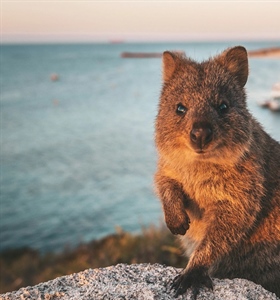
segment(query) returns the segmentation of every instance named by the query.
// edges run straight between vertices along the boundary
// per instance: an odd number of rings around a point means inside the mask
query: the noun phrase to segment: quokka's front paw
[[[167,226],[172,233],[172,234],[177,235],[177,234],[184,235],[189,228],[190,224],[190,220],[187,214],[188,213],[182,212],[182,213],[170,216],[170,217],[167,215],[165,215],[165,219]]]
[[[196,300],[199,293],[199,289],[203,287],[206,287],[213,290],[213,284],[211,279],[208,274],[206,269],[203,267],[195,269],[194,269],[181,274],[176,277],[175,278],[172,284],[171,288],[175,290],[175,296],[176,298],[180,295],[184,294],[187,290],[187,289],[191,288],[193,295],[194,299]]]

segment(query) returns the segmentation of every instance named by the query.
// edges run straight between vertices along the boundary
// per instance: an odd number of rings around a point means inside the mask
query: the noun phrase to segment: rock
[[[149,264],[136,264],[132,265],[120,264],[119,265],[97,269],[90,269],[74,274],[57,278],[53,280],[30,287],[22,288],[16,291],[0,295],[0,300],[13,300],[34,299],[43,300],[48,299],[52,300],[56,299],[65,300],[92,299],[96,300],[103,299],[131,299],[150,300],[154,299],[163,300],[174,299],[174,293],[170,288],[170,282],[181,270],[172,267],[168,267],[157,264],[153,265]],[[267,291],[262,287],[244,279],[223,280],[213,279],[214,285],[214,292],[203,288],[200,292],[198,299],[203,300],[213,300],[249,300],[274,300],[279,299],[272,293]],[[183,296],[176,298],[188,300],[192,299],[191,291]]]
[[[59,79],[59,75],[55,73],[51,74],[50,77],[51,81],[58,81]]]

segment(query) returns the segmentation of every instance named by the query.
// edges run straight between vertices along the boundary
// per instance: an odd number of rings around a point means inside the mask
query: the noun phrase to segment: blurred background
[[[165,1],[95,1],[89,2],[53,1],[6,1],[1,2],[1,99],[1,160],[0,243],[1,293],[24,285],[32,284],[86,268],[104,266],[121,262],[160,262],[181,265],[182,259],[171,236],[164,230],[161,206],[153,191],[153,176],[156,166],[156,152],[154,144],[154,125],[161,86],[161,60],[157,55],[166,50],[181,50],[194,59],[200,61],[217,54],[230,46],[243,45],[250,51],[262,49],[280,48],[280,25],[279,20],[280,2],[240,1],[169,2]],[[246,86],[249,109],[275,139],[280,140],[280,114],[259,106],[259,102],[270,98],[274,87],[280,80],[280,55],[249,57],[250,77]],[[124,52],[157,54],[152,58],[122,58]]]

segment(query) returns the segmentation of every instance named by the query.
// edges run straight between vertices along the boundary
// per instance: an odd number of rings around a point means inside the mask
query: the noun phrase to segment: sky
[[[78,0],[74,1],[66,0],[1,0],[1,43],[51,42],[101,42],[121,40],[128,41],[173,41],[216,40],[280,40],[280,24],[279,20],[280,10],[280,1],[231,1],[227,0],[219,1],[175,1],[144,0],[140,1],[108,1],[104,0],[90,1]]]

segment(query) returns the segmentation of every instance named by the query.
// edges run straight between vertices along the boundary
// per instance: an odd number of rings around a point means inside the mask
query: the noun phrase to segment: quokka
[[[248,76],[248,63],[247,52],[244,47],[239,46],[225,50],[219,55],[199,64],[182,54],[171,52],[163,52],[163,84],[155,127],[155,139],[158,152],[158,163],[155,179],[156,192],[161,200],[167,226],[173,234],[179,235],[186,254],[189,259],[187,265],[181,274],[174,279],[172,286],[177,296],[186,292],[190,287],[196,299],[201,287],[213,288],[211,277],[224,278],[245,278],[259,284],[280,297],[280,144],[268,135],[247,109],[245,87]]]

